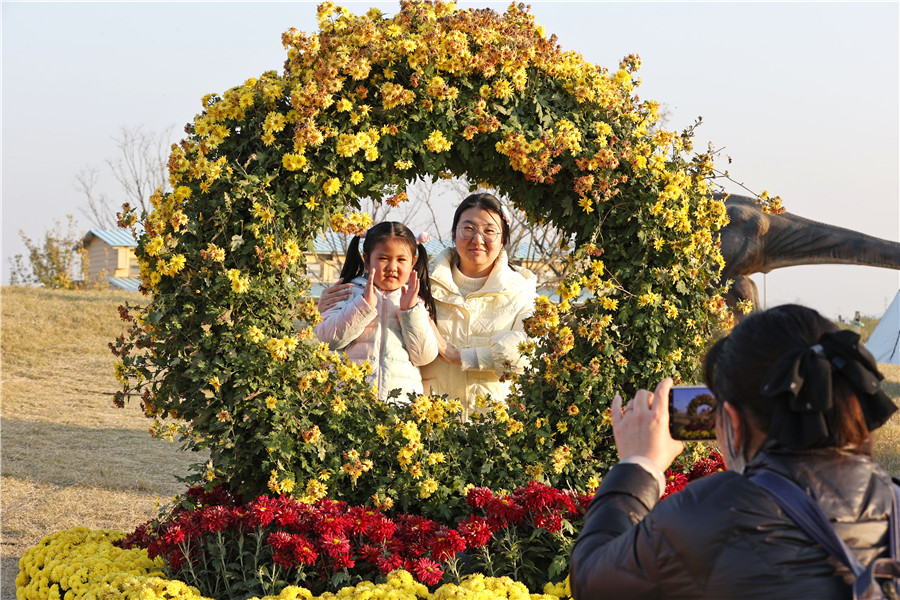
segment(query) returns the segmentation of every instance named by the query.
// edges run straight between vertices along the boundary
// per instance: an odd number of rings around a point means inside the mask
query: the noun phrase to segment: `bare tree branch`
[[[160,187],[165,191],[169,191],[167,171],[168,154],[172,136],[172,126],[160,132],[145,132],[142,126],[130,127],[122,126],[119,136],[114,138],[120,154],[117,158],[106,161],[125,193],[125,200],[142,211],[150,212],[150,196]]]
[[[85,206],[78,209],[99,229],[116,229],[116,208],[105,194],[97,191],[99,171],[96,167],[84,167],[75,177],[75,189],[85,196]]]

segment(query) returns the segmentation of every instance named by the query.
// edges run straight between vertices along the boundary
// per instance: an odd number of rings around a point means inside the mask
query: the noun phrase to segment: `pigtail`
[[[355,278],[360,276],[365,273],[365,263],[359,251],[359,246],[360,236],[357,235],[352,238],[348,247],[344,264],[342,268],[340,276],[345,283],[349,283]]]
[[[432,296],[429,275],[429,263],[428,254],[424,244],[420,243],[417,246],[417,259],[414,268],[419,280],[419,296],[422,300],[432,320],[436,322],[436,308],[434,300]]]

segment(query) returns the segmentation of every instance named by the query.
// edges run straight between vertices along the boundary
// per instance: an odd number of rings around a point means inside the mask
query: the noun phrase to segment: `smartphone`
[[[698,385],[687,385],[685,386],[675,386],[670,390],[669,405],[670,433],[673,439],[689,441],[715,440],[715,411],[716,401],[711,391],[707,387]]]

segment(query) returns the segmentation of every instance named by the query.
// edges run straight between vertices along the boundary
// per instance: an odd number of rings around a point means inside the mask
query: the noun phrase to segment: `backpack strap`
[[[858,579],[864,569],[847,545],[836,533],[830,521],[812,497],[791,480],[775,472],[763,468],[749,479],[767,492],[771,497],[794,522],[830,554],[846,565]]]
[[[900,486],[896,480],[893,481],[892,509],[889,519],[889,558],[876,559],[867,568],[862,566],[856,557],[843,540],[837,535],[831,522],[811,496],[803,491],[795,482],[779,474],[767,469],[762,469],[749,478],[767,493],[798,526],[829,553],[848,567],[854,574],[853,599],[885,598],[884,591],[877,579],[887,579],[896,582],[900,577],[900,510]]]

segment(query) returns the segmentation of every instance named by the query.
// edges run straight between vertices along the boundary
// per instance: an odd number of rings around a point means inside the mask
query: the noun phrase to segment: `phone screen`
[[[671,436],[675,439],[689,441],[711,440],[715,438],[715,410],[716,401],[710,390],[704,386],[696,385],[692,386],[674,386],[670,393],[669,409],[670,429]]]

